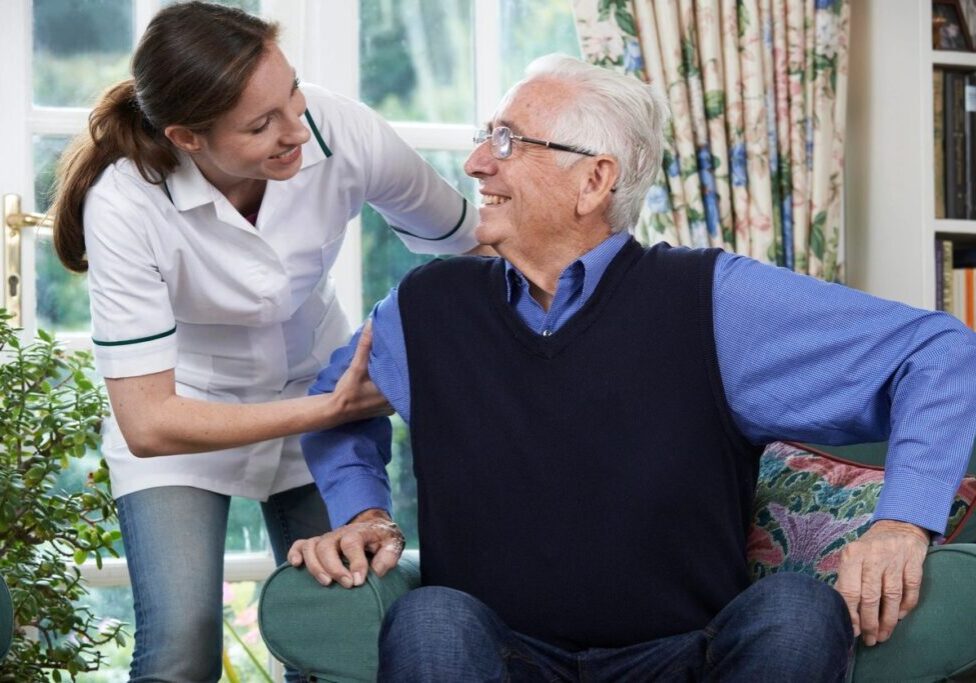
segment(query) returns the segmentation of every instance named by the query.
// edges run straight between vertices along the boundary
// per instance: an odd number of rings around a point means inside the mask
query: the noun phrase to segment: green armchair
[[[8,589],[2,577],[0,577],[0,661],[5,657],[11,645],[13,636],[13,619],[14,617],[11,597]]]
[[[264,585],[259,606],[259,626],[272,655],[305,673],[310,680],[337,682],[374,680],[377,666],[377,638],[386,611],[399,596],[420,584],[419,552],[407,550],[396,568],[381,579],[370,573],[364,586],[349,590],[335,585],[324,589],[306,571],[285,565],[277,569]],[[852,681],[976,681],[976,542],[955,542],[931,548],[926,564],[919,606],[902,621],[889,641],[872,648],[858,646],[850,675]],[[789,543],[765,509],[772,500],[795,510],[810,502],[807,492],[777,488],[777,481],[786,482],[787,487],[802,488],[805,475],[808,487],[818,491],[823,485],[808,470],[822,470],[820,459],[851,467],[855,481],[863,482],[864,466],[831,458],[836,453],[861,462],[878,462],[885,450],[869,446],[860,450],[836,449],[830,454],[792,444],[768,449],[762,463],[755,524],[750,540],[750,565],[755,577],[771,571],[761,560],[775,554],[777,541],[788,551]],[[976,507],[973,503],[976,481],[969,479],[960,491],[967,493],[954,508],[952,541],[976,541]],[[812,572],[816,565],[831,567],[830,554],[840,551],[835,546],[810,562]],[[852,496],[866,520],[871,512],[863,510],[865,491],[859,488]],[[834,483],[844,475],[836,470],[830,474]],[[795,458],[793,468],[782,466],[790,458]],[[866,521],[850,538],[855,538],[867,525]],[[818,573],[825,581],[833,580],[830,574]],[[817,467],[810,467],[810,459],[817,459]],[[874,495],[880,490],[880,473]]]

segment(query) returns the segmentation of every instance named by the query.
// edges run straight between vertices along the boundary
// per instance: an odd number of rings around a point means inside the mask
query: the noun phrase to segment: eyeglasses
[[[596,153],[582,148],[514,134],[509,127],[497,126],[490,131],[482,129],[475,134],[473,142],[479,145],[490,139],[492,155],[497,159],[501,160],[509,158],[512,153],[512,140],[516,141],[539,145],[552,149],[570,152],[588,156],[596,156]]]

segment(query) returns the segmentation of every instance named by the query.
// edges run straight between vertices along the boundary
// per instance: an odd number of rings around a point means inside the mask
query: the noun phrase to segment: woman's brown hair
[[[122,157],[131,160],[148,182],[160,184],[179,164],[176,150],[162,132],[169,125],[181,125],[199,133],[208,130],[219,117],[235,106],[269,42],[277,40],[278,26],[234,8],[197,1],[173,5],[154,15],[132,58],[132,77],[107,89],[90,113],[88,130],[77,137],[59,161],[55,196],[52,206],[54,222],[54,246],[64,266],[76,272],[86,272],[83,211],[86,194],[104,169]]]

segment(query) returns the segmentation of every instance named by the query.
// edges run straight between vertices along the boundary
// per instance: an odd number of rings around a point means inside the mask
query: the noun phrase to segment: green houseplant
[[[6,311],[0,308],[0,523],[0,575],[9,587],[13,603],[15,630],[10,652],[0,663],[0,682],[61,681],[98,668],[103,658],[97,648],[110,641],[122,642],[124,635],[120,623],[102,621],[77,602],[87,593],[77,566],[91,556],[100,567],[104,553],[117,556],[114,546],[120,533],[109,529],[116,517],[108,488],[108,471],[102,459],[79,490],[64,490],[58,482],[60,476],[98,446],[100,424],[108,409],[103,390],[85,375],[91,367],[90,353],[65,353],[48,333],[39,332],[36,342],[21,343]]]

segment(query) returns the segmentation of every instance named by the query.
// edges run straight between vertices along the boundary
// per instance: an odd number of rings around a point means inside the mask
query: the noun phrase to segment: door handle
[[[21,249],[23,229],[35,228],[40,231],[49,232],[53,225],[53,218],[50,214],[28,213],[23,212],[21,206],[21,197],[16,194],[4,194],[3,199],[3,222],[2,226],[4,259],[4,308],[13,316],[9,323],[15,327],[21,327],[23,318],[22,301],[22,270]]]

